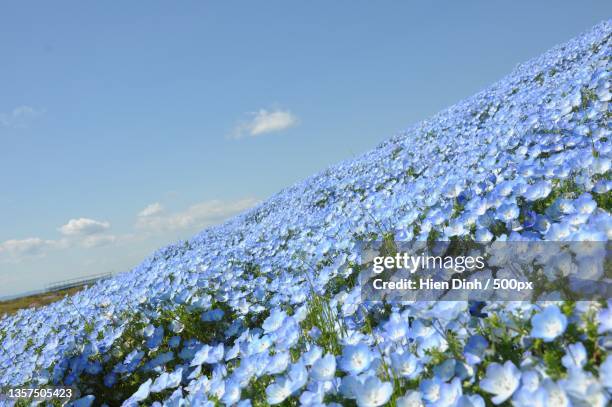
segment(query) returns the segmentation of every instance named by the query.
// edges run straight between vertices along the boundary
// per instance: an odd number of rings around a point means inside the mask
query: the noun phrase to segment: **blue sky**
[[[97,273],[127,271],[158,247],[189,236],[338,161],[366,151],[411,124],[469,96],[510,72],[515,65],[575,36],[611,15],[612,2],[516,1],[503,5],[488,1],[454,2],[274,1],[242,2],[71,2],[6,2],[0,9],[0,296],[40,288],[53,281]]]

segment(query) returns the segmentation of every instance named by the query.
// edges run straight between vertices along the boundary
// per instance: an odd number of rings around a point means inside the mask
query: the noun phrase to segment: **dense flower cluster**
[[[344,162],[281,192],[250,211],[185,242],[162,249],[132,270],[44,308],[22,311],[0,320],[0,386],[70,385],[80,391],[74,406],[109,404],[170,406],[259,405],[462,406],[510,403],[517,406],[608,406],[612,392],[612,303],[555,301],[549,297],[537,302],[502,302],[426,301],[395,303],[360,302],[360,241],[383,238],[401,241],[438,239],[588,241],[607,241],[612,234],[611,202],[610,79],[612,25],[606,21],[585,34],[520,67],[495,85],[398,135],[358,159]]]

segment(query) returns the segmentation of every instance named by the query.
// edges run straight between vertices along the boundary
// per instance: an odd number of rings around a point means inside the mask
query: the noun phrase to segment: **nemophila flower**
[[[270,358],[268,363],[266,367],[267,374],[279,374],[285,371],[289,364],[290,360],[290,356],[289,352],[284,352],[278,353],[274,355]]]
[[[399,313],[393,313],[388,320],[383,326],[385,333],[386,338],[392,341],[401,341],[406,339],[409,330],[409,326],[407,321],[403,320]]]
[[[446,322],[454,320],[468,309],[468,301],[441,301],[433,304],[430,310],[426,314],[441,321],[442,322]],[[429,327],[433,329],[428,332],[437,332],[433,327]]]
[[[184,326],[181,322],[174,320],[172,320],[169,325],[169,329],[173,332],[176,333],[180,333],[183,331],[184,327]]]
[[[181,337],[179,336],[172,336],[168,341],[168,346],[171,348],[176,348],[180,345],[181,341]]]
[[[513,202],[508,202],[501,205],[497,210],[495,217],[500,220],[504,222],[508,222],[518,218],[521,211],[517,205]]]
[[[562,357],[561,361],[563,365],[568,369],[578,368],[582,368],[586,364],[588,357],[587,352],[584,346],[581,342],[578,342],[567,346],[566,354]]]
[[[233,405],[237,403],[240,399],[241,393],[241,389],[239,384],[231,379],[230,379],[225,382],[224,387],[224,392],[222,398],[221,396],[221,401],[226,405]]]
[[[112,388],[116,382],[117,380],[116,374],[110,373],[106,375],[105,375],[103,379],[103,381],[104,385],[108,388]]]
[[[494,236],[488,229],[482,228],[480,228],[476,230],[475,241],[480,242],[488,242],[492,240]]]
[[[547,233],[551,225],[550,221],[547,217],[543,215],[537,214],[535,224],[533,225],[533,229],[543,234]]]
[[[496,194],[500,196],[505,197],[513,193],[515,183],[510,181],[504,181],[496,186],[494,190]]]
[[[127,355],[122,364],[118,364],[114,369],[117,373],[127,373],[131,372],[139,365],[141,361],[144,356],[144,352],[137,349],[135,349]]]
[[[463,223],[462,219],[458,219],[450,222],[448,226],[444,228],[444,236],[446,237],[463,236],[467,234],[469,230],[465,228],[465,224]]]
[[[546,342],[550,342],[565,332],[567,325],[567,318],[556,305],[550,305],[541,312],[533,316],[531,323],[532,325],[531,336],[535,338],[540,338]]]
[[[270,333],[268,332],[273,332],[280,328],[282,324],[287,316],[286,312],[279,309],[274,309],[270,314],[270,315],[264,322],[262,326],[265,332]]]
[[[388,382],[383,382],[375,376],[370,376],[362,384],[360,381],[356,382],[353,388],[354,396],[358,406],[363,407],[377,407],[383,405],[388,402],[391,397],[393,390],[392,384]]]
[[[201,320],[205,322],[214,322],[219,321],[223,318],[224,314],[224,311],[220,309],[215,309],[208,311],[204,312],[201,316]]]
[[[203,345],[195,354],[192,360],[190,365],[193,366],[197,366],[202,364],[205,363],[208,357],[209,353],[212,348],[208,345]]]
[[[396,407],[426,407],[422,399],[421,394],[417,391],[408,391],[404,396],[400,397],[396,400]]]
[[[300,405],[303,406],[318,406],[322,405],[326,390],[324,385],[320,382],[318,382],[313,385],[309,386],[308,390],[304,391],[299,397]]]
[[[485,402],[483,398],[479,395],[462,395],[457,401],[455,405],[455,407],[485,407]]]
[[[476,372],[476,367],[469,364],[461,361],[457,361],[454,374],[462,381],[469,380],[467,381],[472,381]]]
[[[483,360],[485,352],[489,345],[489,342],[481,335],[474,335],[469,338],[464,348],[464,356],[467,362],[474,365],[479,364]]]
[[[154,349],[158,347],[161,343],[163,339],[164,335],[164,331],[163,327],[155,327],[154,331],[146,341],[146,346],[150,349]]]
[[[155,327],[154,325],[150,324],[143,328],[142,332],[144,337],[147,338],[151,337],[154,333],[156,328]]]
[[[609,398],[600,382],[594,378],[592,374],[579,369],[573,369],[568,372],[567,377],[559,381],[559,385],[563,388],[565,392],[570,399],[573,405],[579,405],[603,407],[608,405]]]
[[[285,321],[281,327],[273,333],[275,340],[274,341],[278,350],[288,350],[295,345],[296,345],[300,338],[301,331],[299,326],[293,318],[289,317]]]
[[[601,380],[602,384],[608,391],[612,391],[612,354],[607,354],[605,361],[601,365],[599,369],[599,376]]]
[[[74,407],[90,407],[93,403],[96,397],[92,395],[88,395],[86,396],[78,399],[73,402],[72,405]]]
[[[546,232],[545,239],[549,241],[561,241],[566,240],[572,234],[572,230],[569,224],[565,223],[555,223],[550,225],[550,228]]]
[[[314,345],[316,346],[313,346],[307,351],[302,354],[302,359],[304,364],[308,366],[310,366],[314,364],[316,360],[317,360],[322,357],[323,351],[321,347]]]
[[[480,387],[486,392],[496,395],[491,399],[495,405],[500,404],[509,399],[519,386],[521,375],[520,371],[511,361],[507,361],[502,365],[495,363],[490,364],[487,368],[485,378],[480,381]]]
[[[612,181],[606,180],[600,180],[595,183],[595,184],[593,188],[593,192],[594,192],[601,195],[605,194],[611,191],[612,189]]]
[[[563,387],[553,381],[549,378],[545,378],[541,386],[534,394],[532,400],[533,405],[545,407],[546,406],[551,406],[568,407],[572,406],[570,399],[563,388]]]
[[[96,362],[89,362],[86,367],[85,370],[88,374],[92,375],[96,375],[102,372],[103,368],[102,364],[98,361],[94,361]]]
[[[150,392],[150,387],[152,383],[152,379],[148,379],[148,380],[141,384],[136,392],[129,397],[122,405],[124,407],[128,407],[137,406],[139,402],[143,401],[149,396]]]
[[[153,393],[157,393],[170,388],[176,388],[181,382],[183,373],[182,368],[180,368],[174,372],[170,373],[165,372],[155,379],[155,380],[150,387],[150,391]]]
[[[302,388],[306,383],[308,379],[308,373],[303,363],[299,362],[292,365],[289,369],[287,376],[288,380],[290,380],[290,387],[293,393],[294,392]]]
[[[545,198],[549,195],[552,189],[551,184],[547,181],[539,181],[534,184],[529,186],[523,194],[524,197],[529,201],[534,201]]]
[[[252,378],[260,374],[265,371],[264,369],[267,364],[267,357],[264,355],[257,355],[255,356],[251,356],[241,359],[240,365],[232,372],[232,377],[241,384],[244,388]]]
[[[344,347],[340,361],[340,368],[348,373],[356,375],[368,369],[373,359],[373,355],[370,349],[366,344],[361,343],[356,345],[349,345]]]
[[[535,226],[537,219],[537,214],[533,211],[530,210],[525,212],[522,225],[526,228],[530,228],[534,226]]]
[[[573,203],[576,212],[584,214],[590,214],[594,212],[597,207],[597,203],[593,199],[592,195],[586,193],[579,196]]]
[[[417,355],[422,356],[432,349],[439,349],[440,351],[444,351],[448,348],[448,344],[444,336],[439,333],[432,328],[430,329],[427,334],[420,336],[416,337],[417,351]]]
[[[593,167],[592,167],[595,174],[604,174],[610,170],[611,165],[611,161],[609,158],[603,157],[598,157],[598,158],[594,160]]]
[[[512,403],[518,407],[530,407],[536,403],[536,393],[540,387],[540,378],[538,373],[534,371],[529,370],[522,373],[521,381],[521,385],[519,389],[514,394],[512,398]]]
[[[597,315],[597,319],[598,325],[597,332],[600,334],[612,331],[612,307],[609,301],[608,306],[600,310]]]
[[[246,352],[247,355],[251,355],[261,353],[267,351],[273,344],[272,340],[269,336],[263,335],[265,336],[257,337],[253,338],[248,342]]]
[[[331,380],[334,378],[336,370],[336,360],[334,354],[327,354],[327,355],[317,360],[313,363],[312,368],[310,373],[313,379],[319,381],[326,381]]]
[[[225,382],[221,376],[213,374],[212,378],[209,382],[208,391],[208,395],[215,398],[220,399],[224,395],[225,391]]]
[[[409,379],[413,379],[417,377],[420,373],[422,371],[422,367],[417,357],[406,350],[404,353],[391,353],[391,365],[393,369],[399,376],[404,377]]]
[[[453,379],[449,384],[434,375],[434,378],[425,380],[421,382],[420,387],[423,397],[428,403],[427,405],[439,407],[447,407],[454,406],[462,394],[461,381],[457,378]]]
[[[447,381],[454,377],[457,364],[457,361],[454,359],[448,359],[434,367],[433,371],[435,376],[446,382]]]

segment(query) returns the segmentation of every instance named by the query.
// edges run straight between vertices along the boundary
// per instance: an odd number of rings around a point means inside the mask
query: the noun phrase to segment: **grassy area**
[[[32,295],[13,299],[5,301],[0,301],[0,317],[6,314],[12,314],[16,312],[20,309],[33,308],[49,304],[59,300],[67,295],[71,295],[83,289],[85,286],[80,286],[56,291]]]

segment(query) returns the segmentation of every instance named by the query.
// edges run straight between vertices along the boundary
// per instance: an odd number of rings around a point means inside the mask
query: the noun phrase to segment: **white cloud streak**
[[[110,223],[106,221],[99,221],[87,218],[78,218],[76,219],[71,219],[64,225],[58,228],[62,235],[67,237],[71,245],[78,245],[87,248],[99,247],[113,243],[117,240],[116,236],[106,233],[110,228]]]
[[[162,212],[163,211],[163,207],[159,202],[155,202],[145,207],[142,211],[138,213],[138,217],[148,217],[156,215]]]
[[[238,139],[247,136],[254,137],[269,133],[278,132],[285,130],[298,124],[298,118],[288,110],[280,110],[278,109],[270,111],[265,109],[261,109],[257,112],[250,113],[251,119],[245,122],[241,122],[235,127],[231,137]]]
[[[70,219],[68,223],[57,229],[64,235],[69,236],[75,236],[92,235],[104,232],[110,228],[110,222],[105,222],[97,221],[92,219],[84,218]]]
[[[60,246],[60,243],[52,240],[46,240],[36,237],[29,237],[31,238],[6,240],[0,244],[0,254],[7,259],[13,261],[18,261],[25,257],[35,257],[44,255],[48,249]]]
[[[11,128],[23,128],[27,127],[30,121],[40,116],[44,113],[44,110],[38,109],[28,106],[23,105],[15,108],[9,112],[0,113],[0,127]]]
[[[62,234],[57,240],[48,240],[37,237],[31,237],[23,239],[11,239],[0,243],[0,262],[18,263],[28,258],[42,257],[52,250],[65,250],[79,248],[89,249],[114,244],[118,244],[133,241],[135,236],[146,236],[146,232],[155,233],[203,228],[220,222],[257,204],[259,200],[252,198],[246,198],[235,201],[228,201],[214,200],[197,203],[182,211],[174,213],[166,213],[162,205],[158,202],[152,203],[138,213],[136,225],[138,230],[138,234],[116,236],[109,233],[111,226],[109,221],[100,221],[88,218],[77,218],[71,219],[65,224],[56,229]]]
[[[239,213],[253,206],[259,202],[256,198],[246,198],[236,201],[228,201],[214,200],[202,202],[191,206],[185,210],[180,212],[167,214],[161,212],[157,212],[152,215],[138,217],[136,225],[139,229],[143,229],[157,232],[195,228],[202,228],[219,223],[234,215]],[[151,204],[141,212],[142,214]]]

